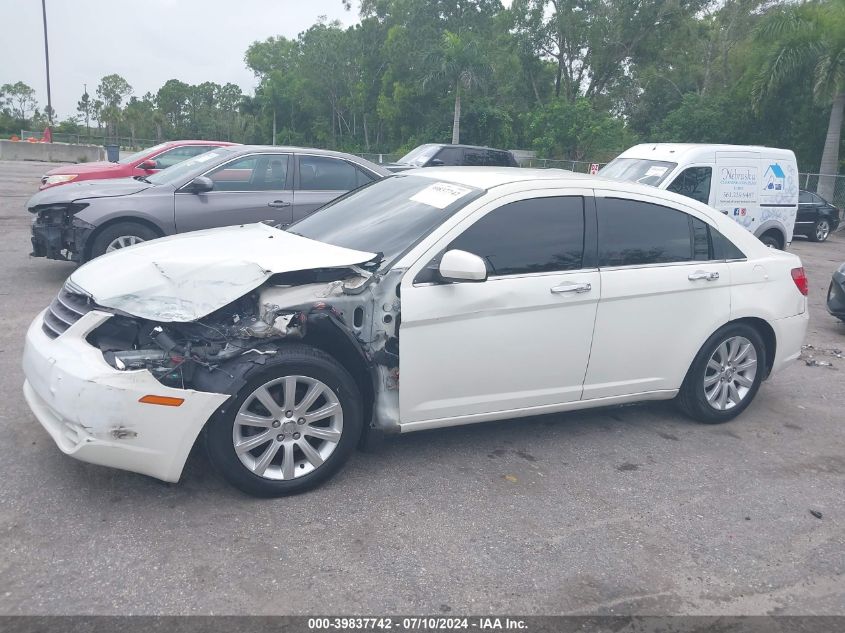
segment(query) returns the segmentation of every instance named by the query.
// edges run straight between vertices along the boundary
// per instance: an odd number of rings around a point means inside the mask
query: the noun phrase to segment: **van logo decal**
[[[779,163],[773,163],[768,166],[763,179],[765,189],[769,191],[781,191],[784,189],[785,179],[785,174]]]

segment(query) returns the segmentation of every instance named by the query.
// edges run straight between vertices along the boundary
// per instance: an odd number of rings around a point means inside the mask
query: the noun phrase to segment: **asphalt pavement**
[[[20,362],[25,331],[32,318],[52,300],[74,264],[29,258],[29,215],[23,207],[47,165],[2,161],[0,171],[0,553],[0,614],[564,614],[845,614],[845,360],[845,326],[826,313],[822,305],[832,271],[845,260],[845,233],[835,234],[823,245],[796,239],[790,250],[802,256],[810,281],[811,318],[805,355],[831,365],[796,363],[764,384],[755,402],[737,421],[718,426],[699,425],[681,416],[669,403],[629,406],[424,432],[395,438],[376,454],[356,453],[343,471],[325,486],[304,495],[274,500],[249,499],[216,478],[200,450],[191,456],[180,484],[166,484],[140,475],[84,464],[63,455],[30,413],[23,398]]]

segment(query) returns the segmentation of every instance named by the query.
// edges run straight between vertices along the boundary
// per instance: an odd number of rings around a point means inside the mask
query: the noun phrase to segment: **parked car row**
[[[177,482],[193,444],[202,436],[212,465],[234,486],[252,495],[277,496],[309,490],[337,472],[358,444],[389,434],[639,401],[673,399],[686,415],[705,424],[730,421],[750,405],[763,381],[799,356],[808,321],[808,281],[797,256],[767,246],[785,247],[794,231],[822,241],[839,222],[838,210],[811,197],[799,200],[792,152],[648,146],[608,164],[603,178],[556,170],[513,169],[492,165],[497,149],[426,144],[389,169],[346,154],[293,147],[217,146],[153,174],[53,186],[31,198],[34,255],[84,262],[29,328],[24,352],[25,396],[32,411],[63,452],[83,460]],[[845,265],[840,267],[827,294],[830,313],[845,320]],[[482,154],[476,167],[448,167],[446,149],[459,161]]]
[[[336,197],[389,174],[384,168],[357,157],[329,151],[282,147],[232,145],[213,149],[152,175],[74,183],[41,191],[28,200],[27,208],[34,216],[32,227],[32,256],[83,262],[115,250],[167,235],[213,227],[266,221],[285,228]]]

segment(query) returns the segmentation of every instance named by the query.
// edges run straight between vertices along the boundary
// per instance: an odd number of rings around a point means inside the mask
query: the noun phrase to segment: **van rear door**
[[[713,206],[736,221],[753,234],[759,221],[760,161],[760,151],[729,151],[716,153],[716,172],[714,176],[715,198]]]

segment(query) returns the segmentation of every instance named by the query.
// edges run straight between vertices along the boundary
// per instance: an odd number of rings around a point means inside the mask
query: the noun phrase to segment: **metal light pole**
[[[52,126],[53,122],[53,112],[51,98],[50,73],[49,60],[49,55],[47,31],[46,0],[42,0],[43,27],[44,33],[44,44],[45,52],[46,74],[47,96],[47,112],[49,125]]]

